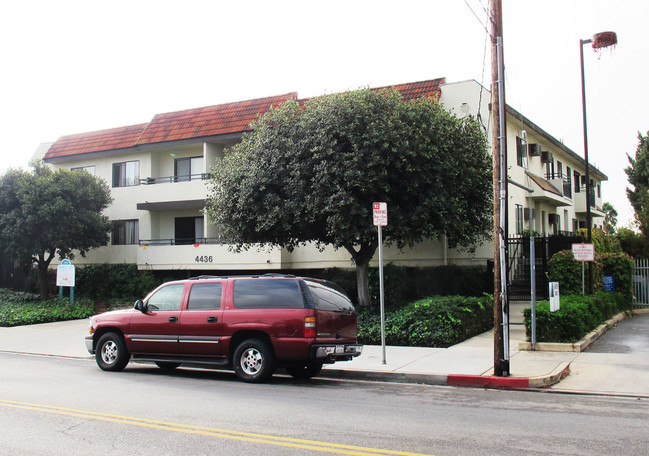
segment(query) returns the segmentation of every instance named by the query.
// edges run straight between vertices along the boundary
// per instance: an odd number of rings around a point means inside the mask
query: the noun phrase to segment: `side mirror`
[[[142,313],[146,313],[148,309],[148,307],[147,305],[143,303],[143,301],[138,299],[135,303],[134,308],[135,309],[141,311]]]

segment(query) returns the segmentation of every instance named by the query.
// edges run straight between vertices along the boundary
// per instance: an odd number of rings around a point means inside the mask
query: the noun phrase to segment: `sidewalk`
[[[510,377],[493,377],[493,330],[448,348],[386,347],[386,364],[382,364],[382,350],[380,346],[365,346],[361,356],[349,362],[341,362],[325,367],[319,376],[325,378],[390,381],[404,383],[520,389],[547,387],[551,390],[576,393],[618,395],[638,397],[649,397],[649,354],[528,351],[519,350],[519,343],[526,341],[521,312],[525,305],[516,303],[511,308],[510,341]],[[79,358],[91,358],[84,346],[84,338],[87,333],[88,320],[69,321],[7,328],[0,327],[0,352],[10,352]],[[649,321],[649,314],[643,316]]]

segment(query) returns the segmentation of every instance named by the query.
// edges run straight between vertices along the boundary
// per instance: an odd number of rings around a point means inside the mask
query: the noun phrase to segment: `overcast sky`
[[[446,77],[448,82],[474,79],[488,86],[490,78],[489,49],[485,58],[485,32],[487,0],[429,0],[227,1],[114,0],[110,2],[56,0],[40,1],[4,1],[0,7],[0,173],[11,167],[25,167],[40,143],[53,141],[65,135],[148,122],[155,114],[297,91],[300,98],[345,90]],[[586,47],[585,53],[590,161],[610,178],[603,186],[603,198],[618,209],[620,225],[630,222],[634,216],[625,195],[627,154],[635,155],[638,132],[648,133],[649,93],[644,85],[649,73],[649,40],[643,32],[649,12],[649,2],[642,0],[612,1],[584,0],[503,0],[504,34],[507,103],[582,156],[583,152],[579,40],[610,29],[618,33],[619,46],[598,56]]]

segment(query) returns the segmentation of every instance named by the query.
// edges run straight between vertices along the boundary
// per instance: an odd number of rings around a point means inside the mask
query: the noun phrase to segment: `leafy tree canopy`
[[[644,136],[638,132],[638,144],[634,158],[627,154],[630,166],[625,169],[629,182],[635,189],[627,188],[627,195],[637,215],[642,211],[642,201],[649,190],[649,141],[648,136]]]
[[[0,251],[19,259],[33,262],[38,265],[42,300],[47,298],[47,269],[57,252],[60,258],[74,258],[73,250],[78,250],[82,257],[89,249],[108,244],[110,224],[106,216],[100,214],[111,202],[110,191],[106,182],[84,171],[72,171],[61,169],[54,171],[41,163],[35,166],[33,172],[18,170],[10,170],[0,177]]]
[[[432,99],[418,99],[405,102],[397,91],[390,90],[378,92],[365,89],[310,99],[303,105],[291,100],[272,110],[253,124],[253,129],[215,169],[206,209],[211,220],[219,226],[225,239],[240,249],[255,243],[292,248],[310,242],[347,249],[356,265],[359,282],[359,303],[368,306],[367,281],[367,266],[377,247],[377,231],[372,222],[372,202],[382,201],[388,204],[389,224],[384,230],[385,243],[405,247],[426,239],[445,235],[450,246],[468,246],[488,236],[491,226],[491,160],[487,152],[486,141],[477,123],[469,119],[459,119],[447,112],[440,103]]]
[[[614,235],[616,232],[617,218],[618,214],[616,210],[613,205],[608,202],[605,202],[602,208],[605,215],[604,217],[603,228],[606,235]]]

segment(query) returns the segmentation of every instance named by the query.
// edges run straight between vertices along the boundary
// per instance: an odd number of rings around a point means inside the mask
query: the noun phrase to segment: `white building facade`
[[[302,247],[291,252],[278,248],[260,250],[255,248],[239,253],[232,252],[220,239],[218,228],[210,223],[203,214],[210,170],[249,129],[250,122],[274,106],[298,97],[297,93],[157,115],[149,123],[62,137],[45,152],[44,161],[54,168],[84,169],[105,180],[111,188],[113,202],[105,213],[112,222],[111,243],[74,260],[77,265],[97,263],[135,263],[139,269],[203,271],[278,271],[353,267],[348,252],[329,248],[322,252],[314,247]],[[586,224],[586,203],[583,159],[516,111],[507,108],[507,129],[509,192],[509,234],[514,235],[529,230],[548,235],[575,231]],[[489,138],[489,92],[475,81],[447,83],[442,79],[393,86],[407,98],[422,96],[438,97],[445,107],[460,117],[470,115],[479,118]],[[397,265],[422,267],[447,265],[484,266],[493,258],[493,245],[485,244],[466,250],[447,249],[445,240],[430,240],[411,250],[385,249],[384,261]],[[595,226],[602,223],[601,183],[608,178],[591,165],[592,193],[590,201]]]

